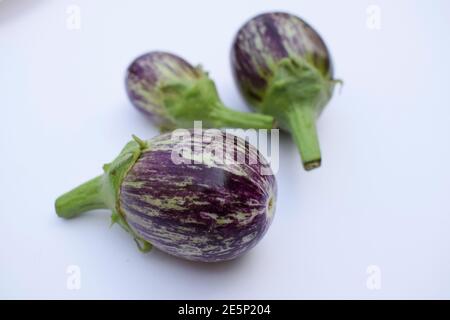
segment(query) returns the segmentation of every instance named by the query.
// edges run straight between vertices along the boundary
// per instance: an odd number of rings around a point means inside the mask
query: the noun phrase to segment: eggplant
[[[133,236],[140,250],[146,252],[153,246],[171,255],[190,260],[208,262],[230,260],[242,255],[256,245],[266,232],[272,221],[275,211],[277,191],[276,181],[268,163],[257,149],[244,140],[216,129],[202,130],[182,130],[185,134],[183,140],[173,133],[166,133],[145,142],[136,137],[127,144],[116,159],[103,167],[104,173],[58,198],[55,203],[56,213],[61,218],[73,218],[84,212],[95,209],[112,209],[112,222],[120,225]]]
[[[333,79],[333,64],[328,48],[319,34],[307,23],[295,15],[279,12],[260,14],[247,22],[239,29],[233,43],[231,53],[231,61],[234,77],[242,94],[249,104],[262,113],[274,116],[280,128],[290,132],[300,152],[303,164],[307,171],[321,166],[321,155],[316,127],[316,120],[332,96],[335,84],[342,81]]]
[[[269,129],[274,127],[274,120],[272,116],[251,113],[241,112],[225,107],[219,97],[215,84],[201,67],[194,67],[185,60],[171,53],[154,51],[143,55],[135,59],[128,68],[126,76],[126,91],[132,104],[147,115],[162,132],[173,130],[177,128],[193,128],[193,121],[202,121],[203,128],[242,128]]]

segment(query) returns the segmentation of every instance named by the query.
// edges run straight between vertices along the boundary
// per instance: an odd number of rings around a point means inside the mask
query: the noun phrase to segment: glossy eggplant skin
[[[177,55],[166,52],[158,51],[154,51],[142,55],[136,58],[130,65],[127,70],[126,81],[126,90],[132,104],[138,109],[150,117],[153,122],[159,127],[164,128],[170,128],[174,127],[174,120],[168,112],[164,105],[164,98],[161,92],[161,85],[178,81],[196,81],[202,77],[201,71],[193,66],[185,60]]]
[[[268,166],[261,154],[252,146],[237,137],[221,133],[223,138],[208,146],[214,148],[223,148],[226,153],[234,152],[237,156],[255,157],[256,163],[227,164],[217,160],[213,155],[203,156],[203,163],[194,163],[190,161],[186,163],[174,164],[171,158],[175,146],[170,134],[163,135],[151,141],[149,150],[143,153],[125,177],[121,186],[120,206],[129,226],[136,234],[164,252],[190,260],[209,262],[231,260],[243,254],[253,247],[265,234],[273,218],[276,199],[276,183],[273,174],[261,175],[261,167]],[[192,145],[201,146],[208,133],[205,132],[203,138],[193,135]],[[198,159],[199,154],[192,153],[186,160]]]
[[[281,12],[274,12],[259,15],[251,19],[239,29],[233,44],[231,54],[231,61],[233,73],[243,95],[252,106],[260,107],[266,93],[270,80],[273,75],[276,63],[286,58],[299,58],[304,59],[319,70],[325,79],[333,79],[333,63],[328,48],[321,37],[307,22],[292,14]]]

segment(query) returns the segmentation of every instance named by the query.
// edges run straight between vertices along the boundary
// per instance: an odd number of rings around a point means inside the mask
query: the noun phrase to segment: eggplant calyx
[[[103,166],[103,174],[87,182],[59,197],[56,201],[55,206],[58,216],[65,218],[71,218],[90,210],[95,209],[108,209],[112,210],[111,225],[117,223],[134,237],[135,241],[141,245],[138,246],[141,251],[147,251],[151,248],[151,244],[134,233],[128,224],[120,207],[120,187],[126,175],[140,157],[142,153],[150,148],[148,142],[144,141],[133,135],[133,140],[126,144],[118,156],[111,162]]]
[[[161,84],[159,88],[165,108],[173,123],[173,129],[178,128],[192,128],[194,121],[202,121],[203,128],[221,128],[226,127],[239,128],[269,129],[273,128],[274,120],[272,116],[238,111],[226,107],[222,102],[220,98],[214,81],[210,79],[207,73],[198,67],[197,68],[198,78],[175,80]],[[165,127],[159,129],[166,130],[169,128]]]
[[[117,158],[112,161],[111,163],[104,167],[105,171],[104,175],[105,181],[106,194],[108,195],[109,205],[113,212],[111,218],[112,224],[117,223],[126,231],[132,235],[140,251],[145,252],[149,251],[152,247],[150,243],[140,237],[130,228],[120,207],[120,187],[126,175],[136,162],[144,151],[148,150],[150,147],[147,141],[142,140],[136,136],[132,135],[133,139],[123,149]]]
[[[291,133],[300,153],[305,170],[311,170],[320,166],[321,162],[321,156],[316,127],[316,120],[331,97],[336,81],[324,76],[323,73],[306,59],[298,57],[293,58],[289,57],[279,61],[272,67],[273,73],[270,79],[261,104],[262,112],[273,116],[276,118],[280,127],[291,132]]]

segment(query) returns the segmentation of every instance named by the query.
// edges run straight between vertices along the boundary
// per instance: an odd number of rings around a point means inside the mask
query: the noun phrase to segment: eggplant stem
[[[55,205],[56,212],[59,217],[68,219],[90,210],[99,209],[106,209],[107,207],[103,199],[102,188],[103,190],[103,182],[102,175],[92,179],[72,190],[62,195],[56,200]]]
[[[247,112],[243,112],[228,108],[221,105],[212,112],[211,116],[215,119],[220,122],[220,127],[236,128],[247,129],[271,129],[275,127],[275,121],[272,116],[263,114]]]
[[[320,167],[321,163],[321,155],[319,143],[316,126],[316,118],[313,109],[309,107],[293,106],[288,113],[286,118],[289,129],[300,152],[304,168],[308,171]]]

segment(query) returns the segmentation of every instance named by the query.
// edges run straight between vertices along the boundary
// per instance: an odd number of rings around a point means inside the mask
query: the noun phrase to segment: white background
[[[450,1],[299,1],[207,1],[98,1],[76,0],[68,1],[2,0],[0,8],[0,298],[191,298],[450,298],[450,150],[449,59]],[[194,64],[201,63],[210,71],[226,104],[240,110],[248,110],[233,83],[229,62],[229,52],[234,33],[251,16],[269,10],[289,11],[306,19],[323,35],[333,55],[337,76],[345,81],[341,94],[337,92],[318,122],[324,163],[320,169],[308,173],[302,170],[298,152],[289,137],[281,138],[280,170],[277,175],[279,195],[275,220],[265,238],[245,257],[229,263],[207,264],[186,262],[157,251],[144,255],[139,252],[130,236],[117,226],[109,228],[109,212],[99,210],[70,221],[57,218],[53,207],[55,198],[76,185],[100,173],[102,164],[111,160],[133,133],[145,138],[153,137],[158,131],[127,100],[123,85],[126,67],[138,54],[157,49],[178,53]],[[367,8],[372,3],[381,8],[381,30],[373,30],[367,26]],[[77,4],[81,10],[81,30],[67,28],[67,6]],[[69,290],[66,286],[69,265],[79,266],[81,273],[81,289]],[[367,285],[367,268],[375,264],[380,270],[381,288],[372,291]]]

